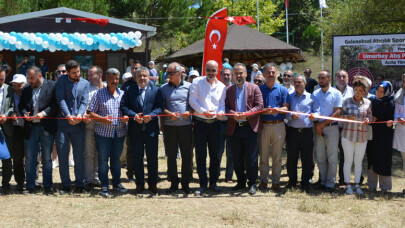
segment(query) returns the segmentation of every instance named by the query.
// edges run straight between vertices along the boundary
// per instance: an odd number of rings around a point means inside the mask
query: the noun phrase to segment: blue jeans
[[[41,145],[41,149],[43,168],[43,185],[47,188],[52,187],[53,184],[52,179],[52,162],[51,155],[53,148],[54,136],[45,132],[40,124],[32,124],[31,126],[29,139],[24,140],[26,147],[26,185],[27,189],[35,189],[35,182],[37,175],[36,173],[37,169],[38,161],[37,161],[39,149],[39,142]]]
[[[122,153],[125,137],[116,137],[112,138],[106,137],[101,136],[95,133],[94,135],[95,137],[96,146],[98,153],[98,170],[99,178],[101,182],[101,187],[108,187],[109,183],[108,178],[108,168],[109,170],[108,162],[110,158],[110,160],[112,179],[112,183],[114,187],[120,184],[121,168],[121,163],[120,158]]]
[[[69,161],[70,141],[73,148],[73,155],[75,166],[74,165],[75,183],[75,187],[83,187],[84,183],[84,136],[85,138],[84,130],[85,130],[83,126],[79,124],[80,125],[58,126],[58,130],[56,134],[56,146],[58,154],[59,162],[59,170],[63,187],[70,187],[71,181],[69,171]]]
[[[194,129],[195,145],[197,166],[197,170],[200,180],[200,188],[206,188],[208,184],[207,169],[206,165],[207,153],[207,144],[208,146],[208,151],[210,160],[209,171],[210,178],[209,181],[211,186],[216,185],[219,175],[219,169],[220,165],[219,160],[219,153],[220,125],[219,121],[212,123],[206,123],[195,119],[194,124]]]

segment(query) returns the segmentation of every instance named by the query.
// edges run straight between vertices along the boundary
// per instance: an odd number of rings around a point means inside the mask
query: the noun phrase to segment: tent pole
[[[260,27],[259,16],[259,0],[257,0],[257,30],[260,31]]]

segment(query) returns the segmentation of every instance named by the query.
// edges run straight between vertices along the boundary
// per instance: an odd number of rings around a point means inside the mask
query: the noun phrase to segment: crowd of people
[[[27,66],[26,75],[16,73],[9,85],[5,83],[6,68],[0,67],[0,121],[1,133],[10,152],[11,158],[2,160],[2,189],[5,194],[11,191],[10,181],[13,173],[17,185],[15,191],[33,194],[37,192],[38,166],[42,164],[42,182],[44,194],[54,194],[52,152],[55,144],[59,163],[59,172],[61,179],[60,195],[72,192],[69,168],[69,152],[73,152],[75,186],[74,191],[78,193],[93,192],[96,183],[100,185],[100,195],[107,197],[112,191],[126,194],[127,190],[121,183],[121,159],[125,156],[128,179],[135,179],[135,194],[144,193],[146,181],[150,192],[156,194],[160,192],[158,185],[158,153],[159,133],[163,133],[164,148],[167,159],[167,177],[171,184],[166,191],[169,195],[180,188],[187,194],[202,195],[208,191],[221,192],[221,188],[217,185],[220,174],[220,166],[224,151],[226,155],[225,181],[233,184],[233,173],[237,174],[233,191],[246,191],[252,196],[259,190],[280,191],[281,187],[289,189],[298,187],[309,194],[314,188],[333,194],[337,182],[344,187],[347,194],[363,194],[362,164],[365,155],[368,161],[367,178],[368,191],[392,191],[391,171],[393,147],[401,152],[405,167],[405,107],[404,95],[405,83],[405,73],[401,89],[395,93],[390,82],[382,80],[373,85],[370,79],[356,74],[351,87],[347,71],[339,70],[335,75],[335,87],[331,86],[332,74],[327,69],[319,72],[317,81],[311,77],[312,69],[305,69],[303,76],[288,69],[280,76],[275,65],[269,63],[262,67],[253,63],[251,74],[243,63],[237,63],[232,66],[226,61],[220,73],[218,62],[211,60],[206,63],[204,77],[192,69],[187,76],[185,67],[176,62],[166,65],[161,75],[154,69],[155,62],[150,61],[147,69],[138,61],[132,61],[122,78],[123,83],[120,87],[121,72],[112,67],[105,72],[105,83],[103,70],[97,66],[90,67],[87,80],[81,77],[80,66],[76,61],[70,60],[65,64],[59,65],[55,73],[57,81],[45,79],[41,67]],[[280,186],[283,147],[287,152],[288,185]],[[200,187],[193,191],[190,187],[192,176],[194,155]],[[319,181],[315,183],[314,178],[315,163],[319,171]],[[301,179],[297,175],[299,157],[302,165]],[[181,161],[181,177],[178,176],[177,161]],[[148,175],[145,181],[145,157]],[[110,170],[112,178],[112,189],[108,176]],[[163,83],[160,87],[156,86],[160,79]],[[351,173],[354,165],[354,181]],[[207,156],[209,160],[207,171]]]

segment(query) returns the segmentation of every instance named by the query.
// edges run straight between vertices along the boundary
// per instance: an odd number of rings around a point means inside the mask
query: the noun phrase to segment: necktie
[[[142,94],[144,93],[145,89],[140,89],[140,103],[143,108],[144,101],[144,98]]]

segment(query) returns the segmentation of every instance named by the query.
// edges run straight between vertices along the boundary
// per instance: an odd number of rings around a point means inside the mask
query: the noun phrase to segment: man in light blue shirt
[[[337,170],[338,149],[339,135],[338,121],[319,119],[315,124],[315,138],[316,158],[320,174],[321,184],[316,188],[320,189],[326,189],[327,192],[332,193],[334,192],[334,188]],[[342,106],[342,95],[338,90],[330,86],[331,78],[331,74],[329,70],[324,70],[319,73],[318,78],[320,89],[314,91],[313,95],[316,99],[320,107],[320,116],[340,117],[340,114]]]
[[[310,116],[297,114],[287,114],[288,122],[287,137],[286,135],[287,143],[287,171],[289,178],[289,182],[286,188],[295,188],[297,181],[297,170],[298,158],[301,157],[302,169],[301,184],[301,188],[308,193],[309,191],[309,181],[312,175],[313,163],[313,149],[314,145],[313,138],[313,123],[312,121],[314,117],[313,113],[319,113],[319,106],[316,99],[309,93],[305,91],[306,83],[306,78],[302,75],[296,75],[293,80],[293,86],[295,87],[295,91],[289,95],[290,105],[290,110],[303,113],[311,114]]]

